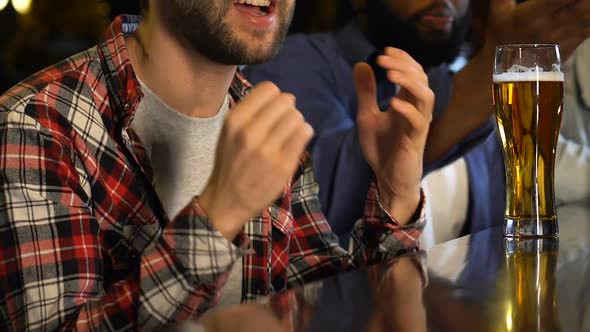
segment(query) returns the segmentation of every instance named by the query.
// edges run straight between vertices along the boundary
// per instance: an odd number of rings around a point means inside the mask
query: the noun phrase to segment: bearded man
[[[293,11],[295,0],[151,0],[143,3],[142,18],[124,15],[115,19],[98,45],[31,76],[0,96],[0,324],[3,330],[155,330],[200,315],[216,304],[232,304],[252,299],[362,264],[376,262],[417,250],[417,239],[425,223],[423,197],[420,187],[422,157],[433,107],[433,96],[422,68],[407,55],[390,48],[387,60],[405,63],[395,71],[401,94],[389,102],[389,112],[379,113],[374,98],[376,88],[372,70],[366,63],[355,68],[362,146],[376,177],[366,197],[365,213],[355,229],[350,253],[340,247],[322,213],[310,160],[303,151],[314,132],[295,107],[295,98],[267,81],[252,88],[237,69],[238,65],[264,62],[274,56],[286,33]],[[402,122],[404,130],[390,130]]]

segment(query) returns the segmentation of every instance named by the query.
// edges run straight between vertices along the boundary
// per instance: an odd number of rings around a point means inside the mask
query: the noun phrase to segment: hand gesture
[[[282,92],[273,83],[266,82],[258,84],[247,97],[230,111],[225,121],[217,149],[213,173],[200,198],[200,203],[216,229],[225,237],[231,240],[239,233],[245,223],[277,199],[289,182],[300,162],[300,158],[313,134],[311,126],[305,122],[303,116],[295,107],[295,96]]]
[[[422,67],[404,51],[392,48],[385,48],[385,55],[378,57],[377,63],[387,70],[387,78],[402,88],[390,102],[390,108],[385,112],[380,112],[377,102],[376,84],[374,74],[370,66],[364,63],[357,64],[354,69],[355,83],[359,102],[357,120],[360,143],[365,157],[375,174],[381,202],[391,215],[402,223],[407,222],[414,212],[420,199],[420,187],[423,165],[423,154],[434,105],[434,95],[428,85],[428,79]]]

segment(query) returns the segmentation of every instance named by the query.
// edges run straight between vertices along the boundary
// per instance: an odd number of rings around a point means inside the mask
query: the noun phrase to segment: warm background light
[[[26,14],[29,12],[31,5],[32,0],[11,0],[12,4],[12,5],[16,11],[20,14]]]
[[[0,0],[0,11],[4,9],[5,9],[5,8],[7,5],[9,0]]]

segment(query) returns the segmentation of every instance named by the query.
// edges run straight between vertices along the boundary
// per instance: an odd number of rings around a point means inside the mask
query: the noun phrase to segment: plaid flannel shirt
[[[354,229],[356,244],[351,254],[342,249],[321,212],[317,195],[318,189],[308,160],[304,158],[299,170],[275,204],[247,223],[242,234],[233,242],[229,242],[214,229],[195,198],[187,197],[187,207],[173,219],[168,218],[152,185],[149,161],[141,144],[130,125],[142,94],[128,57],[124,36],[137,28],[139,17],[123,16],[117,18],[106,32],[104,41],[95,47],[40,72],[14,87],[0,98],[0,329],[31,330],[79,329],[84,330],[150,330],[200,314],[212,306],[234,262],[243,259],[243,301],[282,290],[287,287],[319,278],[339,270],[416,250],[418,237],[425,222],[422,204],[417,222],[401,227],[388,216],[379,204],[374,185],[368,193],[365,217]],[[235,103],[247,92],[249,84],[238,72],[229,90]]]

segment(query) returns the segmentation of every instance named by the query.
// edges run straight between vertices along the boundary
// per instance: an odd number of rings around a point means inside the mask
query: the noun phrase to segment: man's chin
[[[442,31],[423,31],[421,28],[418,32],[419,41],[426,45],[448,45],[450,48],[450,40],[452,36],[452,32]]]
[[[243,47],[241,57],[244,62],[240,64],[248,65],[259,64],[270,61],[276,56],[280,48],[281,43],[277,43],[276,39],[272,41],[248,42],[242,42]]]
[[[243,61],[239,64],[242,65],[253,65],[262,64],[268,62],[273,59],[274,56],[270,55],[272,56],[268,56],[260,57],[262,56],[248,57],[244,57]]]
[[[224,65],[252,65],[261,64],[272,60],[276,54],[276,52],[270,53],[261,52],[244,52],[230,53],[226,53],[224,57],[211,58],[211,60],[220,63]]]

